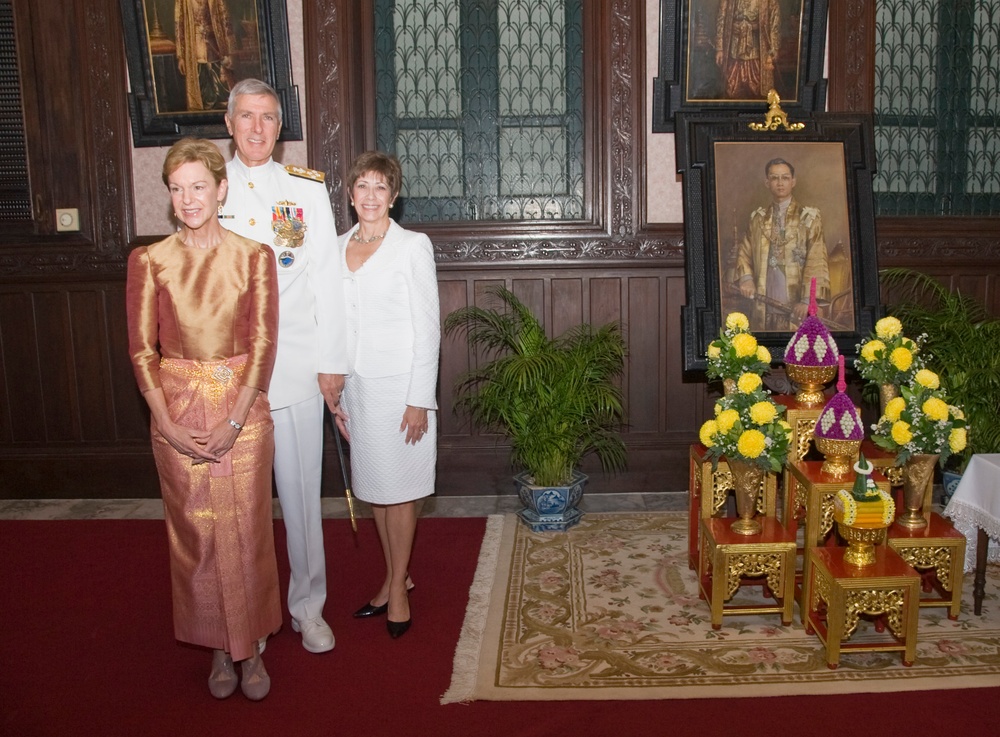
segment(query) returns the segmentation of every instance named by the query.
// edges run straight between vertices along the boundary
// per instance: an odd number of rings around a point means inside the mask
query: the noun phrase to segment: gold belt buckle
[[[234,371],[226,365],[219,365],[212,372],[212,377],[218,382],[222,384],[227,384],[234,374]]]

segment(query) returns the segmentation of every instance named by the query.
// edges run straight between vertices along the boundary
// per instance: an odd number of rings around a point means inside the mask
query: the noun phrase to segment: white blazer
[[[339,241],[347,333],[347,354],[351,372],[369,379],[410,373],[406,404],[417,407],[437,410],[436,395],[441,332],[438,284],[432,244],[426,235],[405,229],[390,220],[390,226],[380,246],[356,272],[351,272],[346,263],[347,245],[357,226],[341,236]]]
[[[339,291],[342,282],[335,224],[328,194],[321,181],[290,174],[284,166],[272,160],[258,167],[248,167],[236,156],[227,165],[229,191],[219,218],[223,227],[270,247],[277,264],[279,301],[278,347],[268,397],[272,409],[279,409],[302,402],[320,393],[317,373],[345,374],[347,369],[344,320],[339,308],[343,301]],[[283,209],[297,210],[307,228],[303,244],[295,249],[276,245],[271,219]]]

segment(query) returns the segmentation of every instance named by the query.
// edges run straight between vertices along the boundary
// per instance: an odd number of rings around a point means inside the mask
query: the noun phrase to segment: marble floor
[[[0,519],[13,520],[99,519],[163,519],[162,502],[158,499],[61,499],[57,500],[0,500]],[[515,513],[522,507],[516,495],[498,496],[432,496],[423,501],[420,515],[424,517],[479,517],[495,514]],[[660,493],[608,494],[585,494],[579,506],[585,512],[648,511],[678,511],[687,510],[687,492],[665,492]],[[323,497],[322,504],[324,518],[344,519],[348,517],[347,502],[342,498]],[[370,507],[363,502],[355,500],[356,517],[371,517]],[[280,507],[276,499],[274,505],[274,518],[281,518]]]

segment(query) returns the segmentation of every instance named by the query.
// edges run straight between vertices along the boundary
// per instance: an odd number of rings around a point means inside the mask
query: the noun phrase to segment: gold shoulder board
[[[286,172],[293,176],[304,178],[323,183],[325,180],[325,174],[320,171],[294,165],[287,165],[285,168]]]

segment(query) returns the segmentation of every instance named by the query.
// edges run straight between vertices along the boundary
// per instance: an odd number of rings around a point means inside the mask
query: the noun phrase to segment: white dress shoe
[[[322,617],[317,617],[301,621],[292,618],[291,622],[293,631],[302,633],[302,643],[304,648],[311,653],[322,653],[334,649],[335,640],[331,629]]]

